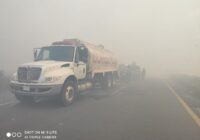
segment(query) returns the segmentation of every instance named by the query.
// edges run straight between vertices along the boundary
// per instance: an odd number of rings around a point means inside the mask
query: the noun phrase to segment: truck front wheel
[[[64,84],[61,94],[61,101],[62,105],[66,106],[73,103],[74,99],[75,101],[76,93],[75,86],[73,82],[72,81],[68,81]]]

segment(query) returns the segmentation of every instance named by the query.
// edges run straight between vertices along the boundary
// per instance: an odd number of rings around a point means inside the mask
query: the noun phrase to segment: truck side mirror
[[[34,49],[34,60],[38,59],[37,58],[37,49]]]
[[[40,52],[41,48],[34,48],[33,54],[34,56],[34,61],[37,61],[38,57],[38,55]]]

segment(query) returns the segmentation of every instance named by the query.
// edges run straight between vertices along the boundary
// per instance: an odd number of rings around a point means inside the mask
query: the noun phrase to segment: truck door
[[[84,79],[86,76],[86,63],[83,62],[80,58],[80,47],[77,47],[76,52],[74,66],[74,72],[76,76],[79,80],[82,79]]]

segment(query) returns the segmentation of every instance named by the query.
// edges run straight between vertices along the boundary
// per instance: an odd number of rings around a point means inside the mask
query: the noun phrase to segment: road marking
[[[187,104],[178,94],[170,85],[169,83],[166,83],[167,86],[170,90],[175,96],[180,103],[189,114],[199,127],[200,127],[200,119],[192,110],[189,106],[188,104],[187,106]]]

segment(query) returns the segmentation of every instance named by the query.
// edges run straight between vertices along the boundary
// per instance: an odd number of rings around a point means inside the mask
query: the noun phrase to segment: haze
[[[51,44],[51,42],[61,40],[65,38],[78,38],[96,44],[102,44],[107,48],[115,52],[121,64],[135,62],[147,69],[148,75],[158,76],[175,73],[182,73],[196,75],[200,75],[200,0],[169,0],[165,1],[157,0],[103,0],[99,1],[95,0],[1,0],[0,3],[0,54],[0,68],[10,73],[15,71],[19,64],[31,61],[33,57],[31,49]]]

